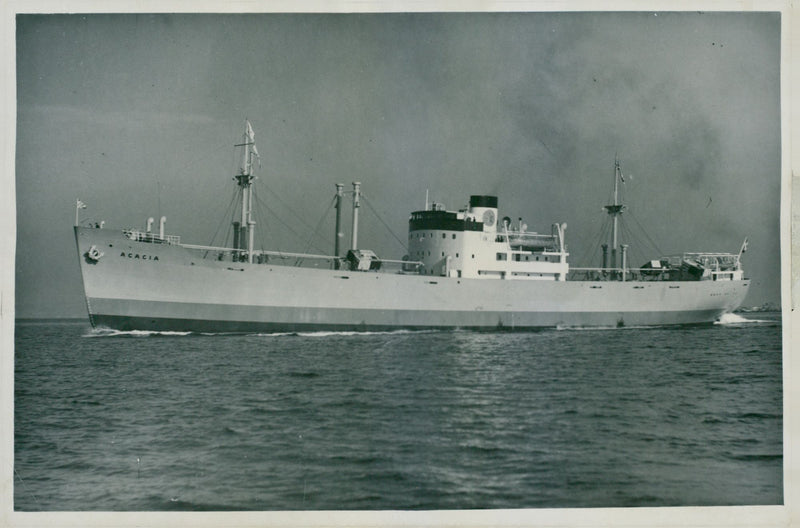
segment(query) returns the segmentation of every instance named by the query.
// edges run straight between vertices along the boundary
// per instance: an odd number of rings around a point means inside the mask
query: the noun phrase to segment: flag
[[[250,122],[247,119],[246,124],[246,132],[247,138],[250,142],[254,142],[254,132]]]
[[[79,209],[83,209],[87,208],[86,204],[80,200],[78,198],[77,202],[77,206]]]
[[[746,237],[743,242],[742,246],[740,250],[740,254],[746,252],[748,245],[748,241]]]
[[[257,148],[255,144],[255,136],[254,131],[249,120],[246,120],[246,133],[247,139],[246,143],[248,143],[251,147],[251,151],[256,157],[259,161],[259,167],[260,165],[260,156],[258,152]]]

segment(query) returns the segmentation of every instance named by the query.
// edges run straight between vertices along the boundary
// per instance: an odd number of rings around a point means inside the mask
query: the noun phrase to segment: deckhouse
[[[496,196],[471,195],[468,207],[457,211],[447,211],[442,204],[434,203],[425,210],[412,212],[409,220],[408,259],[420,262],[419,273],[440,276],[472,278],[565,281],[569,270],[564,235],[565,225],[554,224],[550,236],[528,231],[521,219],[513,226],[510,217],[498,219],[498,200]]]

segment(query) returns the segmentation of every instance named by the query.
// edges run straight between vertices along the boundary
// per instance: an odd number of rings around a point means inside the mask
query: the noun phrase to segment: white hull
[[[316,329],[473,328],[521,329],[562,326],[617,326],[709,323],[739,307],[748,291],[749,280],[717,281],[535,281],[461,278],[410,274],[365,272],[203,260],[198,253],[175,245],[138,242],[126,238],[121,231],[76,227],[75,234],[91,324],[120,329],[207,331],[290,331]],[[93,245],[104,254],[96,262],[84,256]]]

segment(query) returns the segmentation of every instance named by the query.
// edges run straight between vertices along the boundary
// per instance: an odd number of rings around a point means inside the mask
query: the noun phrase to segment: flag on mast
[[[75,221],[75,226],[79,226],[79,214],[81,209],[83,209],[87,208],[86,204],[81,201],[80,199],[76,199]]]
[[[260,156],[257,149],[255,142],[255,134],[250,122],[246,119],[246,133],[247,139],[246,143],[251,146],[251,152],[258,158],[260,167]]]
[[[248,141],[249,142],[254,142],[254,131],[249,120],[246,120],[246,133]]]

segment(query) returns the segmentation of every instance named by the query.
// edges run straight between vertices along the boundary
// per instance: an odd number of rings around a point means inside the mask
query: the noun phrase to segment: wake
[[[87,334],[82,337],[138,337],[161,336],[184,336],[189,335],[193,332],[187,331],[158,331],[136,330],[125,331],[106,328],[94,328]]]
[[[297,336],[308,337],[355,336],[384,335],[392,335],[434,333],[441,330],[426,329],[420,330],[402,329],[383,331],[299,331],[258,333],[250,332],[199,332],[185,331],[121,330],[100,327],[89,330],[83,337],[95,338],[106,337],[132,337],[136,338],[158,336],[166,336],[170,337],[194,335],[199,336],[238,336],[271,337]]]
[[[756,323],[769,323],[774,321],[754,319],[750,319],[746,318],[734,313],[726,313],[721,316],[719,320],[714,322],[714,324],[721,325],[736,325]]]

